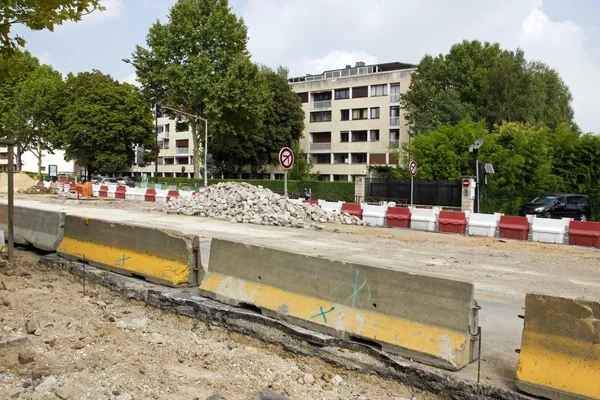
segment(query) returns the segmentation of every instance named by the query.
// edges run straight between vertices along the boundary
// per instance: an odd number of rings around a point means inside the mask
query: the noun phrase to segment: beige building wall
[[[392,148],[397,148],[399,144],[408,141],[408,125],[403,112],[399,106],[399,97],[397,92],[392,93],[392,86],[399,86],[399,93],[404,93],[408,90],[413,69],[398,63],[399,68],[391,71],[377,72],[363,75],[296,82],[291,83],[292,88],[303,100],[303,109],[305,113],[305,128],[301,146],[306,154],[313,159],[314,166],[312,172],[321,174],[320,179],[327,180],[354,180],[355,176],[368,174],[367,169],[369,164],[397,165]],[[331,121],[321,122],[311,122],[311,115],[319,112],[331,112]],[[354,119],[354,110],[367,108],[367,119]],[[349,89],[349,99],[336,99],[336,90]],[[367,97],[355,97],[356,88],[368,87]],[[385,94],[374,92],[373,86],[385,85]],[[331,92],[331,101],[319,101],[319,96]],[[279,168],[273,168],[269,171],[273,177],[284,172]],[[348,110],[350,120],[342,120],[342,110]],[[361,132],[353,139],[353,132],[367,131],[366,142]],[[372,109],[379,109],[379,119],[372,114]],[[323,137],[330,133],[330,142],[323,142]],[[371,131],[379,131],[379,137],[371,136]],[[392,115],[392,108],[398,109],[397,114]],[[388,69],[392,64],[384,64]],[[348,131],[347,141],[345,136]]]

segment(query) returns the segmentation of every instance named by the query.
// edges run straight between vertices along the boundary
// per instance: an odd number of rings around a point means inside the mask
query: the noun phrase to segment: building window
[[[348,163],[348,153],[338,153],[334,154],[334,164],[339,164]]]
[[[350,119],[350,110],[346,109],[345,110],[341,110],[341,121],[346,121]]]
[[[375,154],[371,153],[369,157],[369,163],[372,164],[376,164],[383,165],[387,164],[386,159],[386,154]]]
[[[157,126],[156,129],[156,133],[159,134],[164,132],[164,126],[160,125],[161,126]]]
[[[330,101],[332,98],[332,94],[330,91],[327,91],[323,92],[313,92],[313,102],[328,101]]]
[[[367,131],[352,131],[352,142],[366,142],[367,140]]]
[[[309,101],[309,93],[307,92],[301,92],[303,93],[298,93],[298,95],[302,103],[308,103]]]
[[[176,122],[175,132],[185,132],[189,131],[189,124],[186,122]]]
[[[172,157],[165,157],[164,160],[164,165],[174,165],[174,158]]]
[[[390,90],[391,92],[390,97],[391,95],[391,97],[390,101],[393,103],[398,103],[400,99],[400,84],[391,84]]]
[[[380,131],[378,130],[371,130],[370,133],[370,141],[379,141],[380,139]]]
[[[164,139],[163,143],[163,147],[161,148],[165,149],[169,149],[169,147],[170,141],[168,139]]]
[[[344,131],[340,132],[340,142],[349,142],[349,132],[347,131]]]
[[[351,154],[352,160],[352,164],[366,164],[367,162],[367,153],[353,153]]]
[[[367,119],[368,117],[368,110],[367,108],[363,108],[361,109],[353,109],[352,112],[352,119],[355,120]]]
[[[335,99],[338,100],[345,99],[349,99],[350,97],[350,89],[348,88],[344,88],[346,89],[336,89],[335,92]]]
[[[382,96],[386,96],[387,94],[387,84],[382,84],[384,85],[372,85],[371,88],[371,97]]]
[[[348,176],[346,175],[333,175],[334,181],[348,181]]]
[[[370,114],[370,118],[373,119],[379,119],[380,117],[380,108],[378,107],[374,107],[370,109],[371,113]]]
[[[313,154],[312,157],[313,163],[316,164],[330,164],[331,162],[331,154]]]
[[[319,112],[311,112],[310,115],[310,122],[326,122],[331,121],[331,111],[321,111]]]
[[[352,97],[355,98],[363,98],[368,97],[368,86],[364,86],[360,87],[353,87],[352,90]]]

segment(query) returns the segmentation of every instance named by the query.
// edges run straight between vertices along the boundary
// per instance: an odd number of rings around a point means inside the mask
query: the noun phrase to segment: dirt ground
[[[119,400],[138,399],[201,400],[218,393],[225,399],[251,399],[258,390],[269,388],[295,399],[414,399],[434,400],[438,397],[393,382],[335,367],[317,358],[296,355],[277,347],[215,327],[210,328],[196,320],[167,313],[124,298],[101,287],[88,284],[84,295],[82,281],[67,273],[45,268],[37,264],[38,255],[18,250],[17,266],[0,273],[0,399],[112,399]],[[33,334],[27,334],[27,321],[37,322],[38,328]]]

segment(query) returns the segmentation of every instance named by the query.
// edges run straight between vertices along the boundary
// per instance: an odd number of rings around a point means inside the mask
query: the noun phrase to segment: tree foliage
[[[17,86],[14,99],[14,107],[5,114],[4,119],[7,128],[16,140],[17,167],[20,171],[22,154],[30,150],[38,160],[38,173],[41,174],[41,167],[43,152],[51,152],[53,143],[58,133],[60,122],[58,115],[62,105],[64,85],[61,73],[46,65],[40,65],[28,77]]]
[[[496,173],[488,177],[488,187],[520,191],[576,192],[591,195],[600,195],[600,136],[588,134],[582,135],[574,128],[564,123],[553,129],[546,127],[536,127],[531,124],[516,122],[506,123],[495,127],[490,131],[483,122],[475,122],[468,117],[454,125],[440,125],[427,135],[418,135],[412,139],[409,150],[408,144],[403,147],[405,154],[410,150],[412,158],[419,163],[419,179],[457,180],[466,175],[475,175],[475,156],[467,150],[477,138],[484,138],[484,143],[479,152],[478,159],[483,163],[492,163]]]
[[[311,157],[307,157],[307,155],[302,149],[298,141],[294,141],[291,147],[292,151],[294,154],[294,164],[290,170],[288,178],[291,180],[304,181],[309,180],[314,177],[311,171],[314,166],[313,161]]]
[[[154,148],[154,136],[151,112],[138,89],[129,84],[117,82],[109,76],[97,71],[80,73],[77,75],[69,74],[65,84],[65,103],[60,115],[62,123],[56,144],[64,150],[68,159],[76,159],[79,164],[86,167],[90,176],[95,172],[110,173],[119,171],[132,165],[134,160],[134,145],[142,145],[148,148]]]
[[[209,152],[213,155],[215,168],[221,172],[240,172],[245,165],[255,169],[264,164],[265,157],[270,151],[264,135],[260,134],[267,105],[270,99],[266,78],[251,61],[247,48],[247,28],[241,19],[237,18],[230,9],[226,0],[179,0],[171,9],[166,23],[156,22],[150,29],[147,39],[147,49],[138,45],[133,55],[139,79],[148,95],[159,98],[165,104],[192,114],[201,116],[209,121]],[[194,146],[194,172],[198,177],[201,161],[201,146],[204,139],[203,129],[194,120],[190,120]]]
[[[100,6],[100,0],[0,0],[0,81],[6,76],[8,72],[13,70],[9,68],[10,59],[18,52],[18,48],[25,46],[25,40],[18,36],[11,36],[11,28],[16,24],[21,24],[33,30],[48,30],[53,31],[55,25],[59,25],[66,21],[79,21],[84,16],[96,10],[103,11],[104,7]]]
[[[523,51],[519,49],[514,52],[500,49],[499,44],[482,43],[478,41],[464,41],[452,46],[448,54],[441,54],[436,57],[428,55],[423,58],[413,74],[409,91],[401,95],[401,102],[414,133],[428,133],[438,126],[447,124],[454,125],[468,115],[475,121],[485,120],[489,129],[504,122],[523,122],[555,129],[562,123],[573,124],[572,96],[568,88],[557,73],[541,62],[531,62],[526,60]]]

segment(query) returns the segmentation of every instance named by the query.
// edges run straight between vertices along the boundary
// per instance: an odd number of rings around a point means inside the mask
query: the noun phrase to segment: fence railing
[[[177,147],[176,150],[176,154],[189,154],[189,148],[187,147]]]
[[[332,101],[330,100],[323,100],[321,101],[314,101],[312,104],[312,109],[315,110],[330,109],[331,107]]]
[[[331,150],[331,142],[325,142],[323,143],[310,143],[310,150],[313,151],[322,151]]]
[[[452,181],[428,181],[414,180],[413,204],[418,205],[443,206],[461,208],[461,194],[462,188],[460,182]],[[393,201],[405,204],[410,203],[410,180],[380,179],[382,178],[367,178],[365,184],[365,198],[380,201]]]
[[[400,118],[398,117],[390,117],[390,126],[399,126],[400,122]]]
[[[390,102],[393,103],[399,103],[400,98],[400,94],[398,93],[392,93],[390,96]]]

